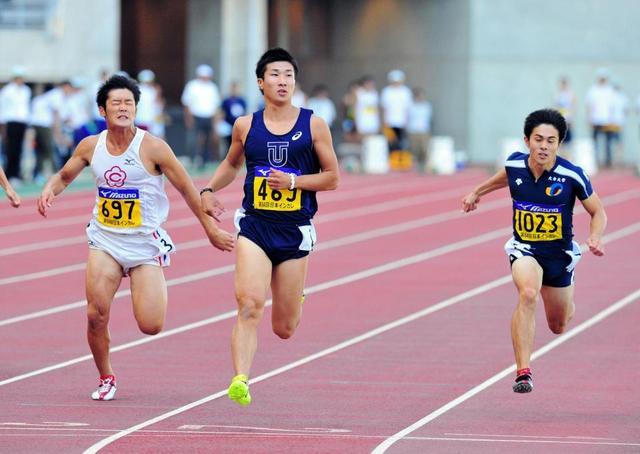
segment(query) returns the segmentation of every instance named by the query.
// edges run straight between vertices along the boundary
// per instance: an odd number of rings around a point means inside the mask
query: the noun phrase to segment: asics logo
[[[296,132],[292,138],[293,141],[295,141],[299,139],[302,135],[302,133],[303,132],[299,131],[297,132]]]

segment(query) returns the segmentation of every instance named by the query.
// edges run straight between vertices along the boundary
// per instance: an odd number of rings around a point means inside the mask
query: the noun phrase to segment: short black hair
[[[283,61],[291,63],[294,69],[294,75],[297,76],[299,71],[297,63],[293,57],[289,52],[284,49],[280,48],[273,48],[266,51],[261,57],[258,62],[256,66],[256,75],[258,79],[263,79],[266,70],[266,66],[270,63],[276,62]]]
[[[535,128],[542,124],[547,124],[552,126],[558,131],[559,142],[563,141],[565,137],[567,129],[567,124],[565,119],[560,112],[554,109],[547,108],[538,110],[531,113],[526,117],[524,125],[524,133],[527,138],[529,138]]]
[[[136,107],[140,98],[140,90],[137,82],[129,77],[121,75],[113,75],[107,80],[102,85],[98,91],[96,98],[96,101],[99,107],[106,109],[106,101],[110,91],[116,89],[127,89],[133,93]]]

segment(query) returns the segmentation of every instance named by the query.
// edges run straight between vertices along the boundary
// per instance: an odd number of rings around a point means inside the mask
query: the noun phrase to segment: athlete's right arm
[[[205,188],[210,188],[213,192],[209,191],[201,192],[201,197],[203,208],[206,214],[217,219],[222,206],[213,194],[214,193],[229,185],[235,178],[242,167],[245,159],[244,150],[244,144],[251,124],[252,114],[239,117],[234,124],[232,132],[232,141],[226,156],[216,170],[213,176]]]
[[[79,143],[74,152],[62,169],[51,177],[45,186],[37,202],[38,211],[42,216],[46,217],[48,208],[52,205],[54,197],[61,193],[81,172],[84,168],[90,165],[91,159],[97,140],[97,136],[91,136],[84,139]]]
[[[462,199],[463,212],[467,212],[475,210],[480,200],[480,197],[484,195],[507,186],[508,184],[508,180],[506,170],[503,168],[494,175],[476,187]]]

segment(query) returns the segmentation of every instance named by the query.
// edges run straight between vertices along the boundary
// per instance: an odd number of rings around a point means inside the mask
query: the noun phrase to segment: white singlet
[[[96,203],[93,212],[93,222],[98,229],[120,234],[151,234],[167,220],[169,204],[164,188],[164,177],[160,175],[152,175],[146,170],[140,157],[140,147],[145,134],[144,130],[138,128],[136,134],[125,152],[118,157],[109,153],[106,146],[107,130],[101,133],[95,148],[91,164],[97,188]]]

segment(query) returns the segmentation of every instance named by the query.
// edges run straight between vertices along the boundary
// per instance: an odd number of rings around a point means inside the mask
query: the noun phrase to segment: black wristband
[[[206,192],[210,192],[212,193],[214,192],[212,188],[208,187],[204,187],[206,188],[202,188],[199,193],[201,195]]]

